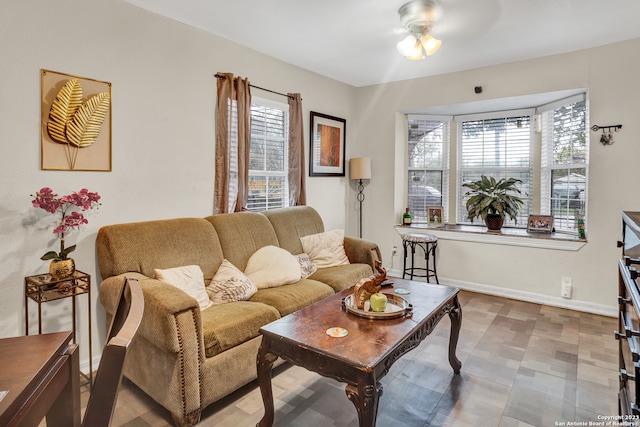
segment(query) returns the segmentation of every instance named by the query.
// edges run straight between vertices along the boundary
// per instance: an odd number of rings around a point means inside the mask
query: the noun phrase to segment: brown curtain
[[[248,180],[250,133],[250,110],[251,102],[250,85],[248,79],[236,78],[230,73],[217,73],[217,94],[216,135],[214,214],[245,210],[248,197]]]
[[[302,99],[300,93],[288,93],[289,113],[289,172],[288,176],[289,192],[289,206],[306,205],[305,172],[304,140],[303,129],[302,104]]]

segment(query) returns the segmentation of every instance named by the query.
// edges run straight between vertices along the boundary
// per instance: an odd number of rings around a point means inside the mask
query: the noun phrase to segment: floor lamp
[[[349,165],[350,173],[350,180],[358,180],[358,190],[357,199],[360,205],[359,208],[359,215],[360,219],[359,224],[359,237],[362,238],[362,204],[365,198],[363,191],[364,190],[363,179],[371,179],[371,162],[370,158],[352,158]]]

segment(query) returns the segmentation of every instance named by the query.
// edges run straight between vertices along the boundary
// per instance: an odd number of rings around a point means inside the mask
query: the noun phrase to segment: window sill
[[[411,226],[395,225],[396,231],[402,235],[410,233],[422,233],[435,235],[438,239],[494,244],[571,251],[576,251],[580,249],[586,244],[587,240],[569,235],[557,233],[532,233],[520,228],[504,228],[498,232],[490,232],[483,226],[456,225],[430,226],[426,224],[412,224]]]

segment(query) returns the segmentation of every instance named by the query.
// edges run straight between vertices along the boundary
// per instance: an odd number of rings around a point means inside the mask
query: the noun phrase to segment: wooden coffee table
[[[410,294],[400,295],[412,305],[411,315],[390,319],[369,319],[345,311],[341,303],[341,299],[353,292],[350,288],[275,321],[261,328],[262,342],[257,358],[258,378],[266,414],[258,423],[258,427],[271,427],[274,420],[274,406],[271,380],[272,366],[278,357],[324,376],[346,383],[346,394],[357,409],[360,427],[375,427],[379,400],[383,387],[378,381],[385,375],[396,360],[419,345],[434,329],[442,317],[447,313],[451,319],[451,328],[449,344],[449,362],[455,373],[459,374],[462,365],[455,355],[461,322],[461,309],[457,297],[459,289],[441,285],[434,285],[393,278],[393,287],[386,287],[381,291],[392,295],[397,288],[407,289]],[[331,337],[325,332],[332,327],[345,328],[349,333],[343,337]]]

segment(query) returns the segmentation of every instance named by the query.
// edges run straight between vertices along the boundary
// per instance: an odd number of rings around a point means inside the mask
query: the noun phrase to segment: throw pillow
[[[313,265],[317,268],[323,268],[336,266],[340,265],[349,264],[344,247],[344,230],[335,229],[331,231],[304,236],[301,240],[304,252],[308,254]]]
[[[244,272],[259,289],[275,287],[283,285],[295,283],[301,279],[301,272],[299,264],[297,260],[291,253],[284,249],[270,245],[261,248],[252,255],[248,261]]]
[[[154,269],[154,273],[156,278],[174,286],[182,290],[197,301],[202,311],[212,305],[205,290],[204,277],[202,270],[198,265],[185,266],[167,269]]]
[[[302,253],[295,256],[297,259],[300,266],[301,274],[301,278],[304,279],[308,277],[318,270],[312,263],[307,253]]]
[[[243,273],[230,262],[224,259],[214,277],[206,288],[206,292],[209,298],[214,305],[227,303],[231,302],[247,300],[257,292],[255,284]]]

